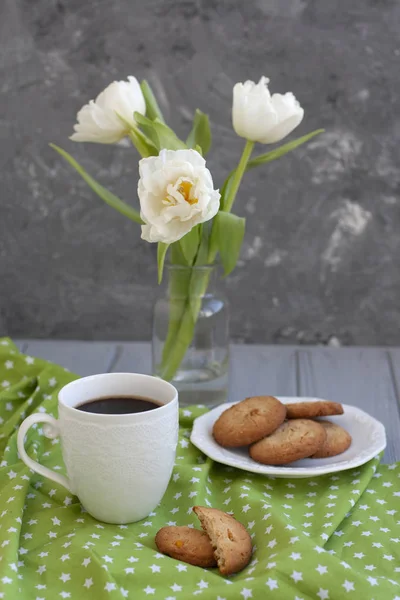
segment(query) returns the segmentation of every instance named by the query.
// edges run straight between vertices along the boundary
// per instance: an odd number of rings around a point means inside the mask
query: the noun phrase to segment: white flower
[[[142,239],[151,242],[157,242],[172,243],[180,239],[196,225],[209,220],[214,217],[218,211],[220,203],[220,194],[218,190],[214,190],[212,177],[202,156],[196,150],[186,149],[173,151],[162,149],[159,156],[140,159],[139,168],[140,177],[138,185],[138,193],[141,209],[141,217],[145,224],[142,227]]]
[[[251,81],[235,84],[233,91],[233,107],[232,111],[233,125],[237,135],[251,141],[268,144],[280,141],[298,126],[303,119],[304,111],[293,94],[289,92],[283,95],[275,93],[271,96],[268,87],[269,79],[263,76],[257,85]]]
[[[93,100],[81,108],[77,115],[77,122],[74,126],[75,133],[70,137],[71,140],[79,142],[113,143],[118,142],[128,134],[128,128],[118,115],[133,126],[135,126],[134,112],[136,111],[144,115],[146,110],[145,100],[138,81],[135,77],[129,76],[127,81],[114,81]]]

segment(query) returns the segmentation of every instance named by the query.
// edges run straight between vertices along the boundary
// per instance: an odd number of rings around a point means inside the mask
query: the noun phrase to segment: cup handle
[[[28,467],[37,473],[65,487],[70,493],[74,494],[71,484],[68,478],[51,470],[29,457],[25,450],[24,443],[25,437],[30,427],[36,423],[45,423],[48,425],[44,429],[44,433],[46,437],[53,439],[59,435],[59,428],[58,421],[48,414],[36,413],[27,417],[22,423],[18,431],[17,442],[18,451],[21,459]]]

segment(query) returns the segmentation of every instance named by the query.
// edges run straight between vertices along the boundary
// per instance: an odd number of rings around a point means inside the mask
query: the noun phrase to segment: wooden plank
[[[399,411],[400,411],[400,348],[391,348],[386,350],[386,354],[392,378],[393,383],[396,393]]]
[[[16,339],[18,340],[13,340],[13,341],[19,350],[20,352],[24,353],[28,343],[26,340],[22,340]]]
[[[151,372],[151,344],[146,342],[134,342],[130,343],[116,343],[114,359],[109,370],[112,372],[132,372],[150,374]]]
[[[249,395],[268,394],[287,396],[297,395],[296,381],[296,364],[295,349],[290,347],[271,347],[252,345],[234,345],[231,349],[231,359],[229,401],[238,401]],[[112,372],[134,372],[151,373],[151,348],[149,343],[143,342],[139,343],[131,343],[117,344],[117,356],[111,368]]]
[[[230,388],[229,393],[229,402],[239,401],[250,395],[270,395],[293,396],[297,395],[296,368],[296,351],[294,347],[284,346],[238,345],[234,345],[231,350]]]
[[[313,396],[351,404],[359,407],[378,419],[385,425],[388,444],[384,458],[384,462],[393,462],[400,459],[400,417],[398,399],[386,350],[372,348],[315,348],[298,350],[298,361],[299,393],[303,396]]]
[[[84,376],[99,373],[107,372],[115,354],[115,343],[109,342],[96,342],[45,340],[32,340],[28,342],[24,352],[30,355],[45,359],[60,365],[79,375]]]

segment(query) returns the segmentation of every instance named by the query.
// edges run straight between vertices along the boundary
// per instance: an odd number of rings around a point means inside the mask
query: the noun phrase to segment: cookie
[[[250,457],[260,463],[271,465],[283,465],[315,454],[323,444],[326,438],[325,428],[318,422],[305,419],[297,419],[287,421],[280,426],[277,430],[270,435],[252,445],[249,450]]]
[[[317,452],[311,458],[323,458],[332,457],[342,453],[350,447],[352,439],[348,432],[340,426],[328,421],[319,421],[319,423],[324,429],[326,433],[326,438],[324,442]]]
[[[160,552],[178,560],[200,567],[217,567],[217,562],[214,556],[214,551],[208,535],[204,531],[184,526],[166,526],[159,530],[155,538],[155,542],[157,547]]]
[[[213,547],[219,570],[224,575],[230,575],[240,571],[248,565],[252,555],[252,545],[250,536],[244,526],[232,516],[218,509],[196,506],[193,509],[199,519],[204,530],[207,534]]]
[[[237,447],[249,445],[259,440],[273,432],[278,427],[282,424],[286,416],[286,407],[274,397],[270,396],[254,396],[246,399],[234,405],[223,412],[214,424],[213,429],[213,434],[214,438],[218,444],[224,447]]]
[[[287,419],[296,419],[303,418],[308,419],[327,416],[340,415],[344,413],[343,407],[340,403],[329,401],[318,401],[314,402],[303,402],[291,403],[286,405],[287,411]]]

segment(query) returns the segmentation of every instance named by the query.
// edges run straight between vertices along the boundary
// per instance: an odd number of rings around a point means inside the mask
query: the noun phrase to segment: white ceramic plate
[[[352,444],[346,452],[334,457],[323,459],[305,459],[283,466],[272,466],[259,464],[250,458],[246,448],[230,449],[223,448],[216,443],[212,435],[212,427],[220,414],[235,403],[226,403],[195,419],[191,435],[191,442],[206,455],[219,463],[256,473],[280,477],[287,477],[298,478],[311,477],[345,470],[362,465],[384,450],[386,446],[386,438],[384,425],[360,409],[350,405],[343,404],[344,414],[340,416],[327,417],[332,421],[344,427],[352,437]],[[282,403],[319,401],[319,398],[298,397],[277,397]]]

